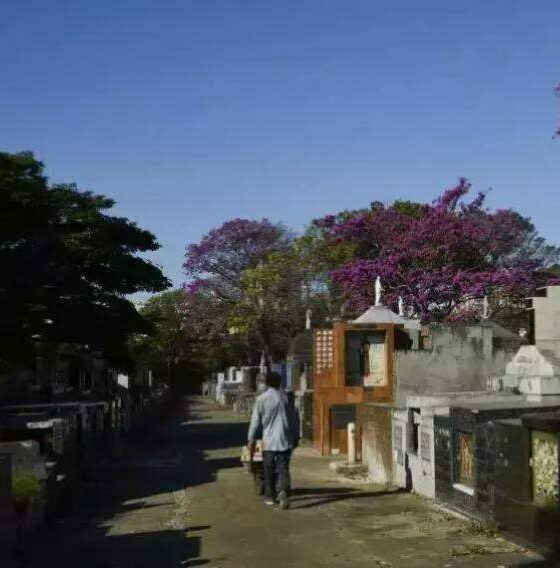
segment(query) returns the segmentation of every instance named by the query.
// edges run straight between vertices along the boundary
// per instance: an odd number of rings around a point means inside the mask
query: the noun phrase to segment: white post
[[[347,425],[348,445],[348,463],[352,465],[356,463],[356,428],[355,423],[352,422]]]

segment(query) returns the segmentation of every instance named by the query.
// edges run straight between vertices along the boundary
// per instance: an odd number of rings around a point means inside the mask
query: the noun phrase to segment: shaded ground
[[[244,443],[247,426],[246,422],[199,399],[192,399],[187,417],[184,407],[180,409],[155,433],[135,437],[120,463],[101,466],[96,483],[89,487],[81,515],[58,523],[47,537],[27,551],[27,565],[33,568],[116,567],[124,568],[206,566],[213,568],[268,568],[336,566],[369,567],[504,567],[536,559],[507,541],[477,530],[464,521],[437,511],[427,502],[407,493],[396,493],[353,482],[341,483],[327,468],[328,460],[315,455],[308,447],[298,450],[293,467],[295,492],[291,512],[268,507],[254,495],[251,483],[239,460],[239,447]]]

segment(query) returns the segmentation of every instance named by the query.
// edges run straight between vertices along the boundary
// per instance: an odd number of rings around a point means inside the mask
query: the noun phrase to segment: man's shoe
[[[278,498],[280,509],[287,510],[290,508],[290,502],[287,494],[286,491],[282,491],[278,494]]]
[[[265,499],[265,504],[271,506],[275,505],[275,501],[272,499]]]

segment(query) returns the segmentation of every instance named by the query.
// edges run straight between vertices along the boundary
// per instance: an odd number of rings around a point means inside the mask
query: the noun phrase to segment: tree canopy
[[[400,202],[387,206],[380,204],[368,211],[342,218],[329,216],[320,221],[327,241],[334,243],[351,243],[354,248],[354,259],[330,272],[332,279],[342,287],[348,308],[354,312],[364,309],[373,302],[373,282],[378,275],[382,278],[386,291],[385,302],[394,307],[401,296],[408,307],[424,321],[438,321],[466,316],[462,310],[484,295],[494,298],[494,309],[504,309],[519,303],[550,279],[545,269],[558,261],[560,249],[546,243],[537,233],[530,220],[509,209],[490,212],[484,206],[486,195],[481,192],[470,202],[464,200],[472,186],[462,178],[457,186],[445,192],[431,204],[408,204]]]
[[[289,249],[293,236],[282,224],[274,224],[266,219],[257,220],[234,219],[204,235],[200,242],[188,246],[184,268],[188,281],[185,287],[183,310],[187,325],[200,337],[204,337],[210,341],[222,341],[230,339],[235,343],[241,341],[245,347],[247,359],[253,360],[258,357],[259,346],[241,338],[250,336],[255,329],[238,329],[231,317],[236,311],[239,315],[239,305],[247,300],[243,275],[245,271],[254,269],[265,261],[271,253],[285,251]],[[237,332],[243,332],[236,337],[229,338]]]
[[[81,190],[74,184],[50,184],[44,173],[44,166],[30,153],[9,154],[0,152],[0,302],[2,306],[0,356],[6,360],[26,361],[30,359],[35,341],[63,342],[85,345],[113,360],[122,360],[128,334],[145,328],[145,322],[126,295],[142,292],[157,292],[169,286],[169,282],[158,267],[139,255],[144,252],[157,250],[159,246],[153,234],[125,218],[112,216],[108,213],[115,203],[110,198]]]
[[[209,372],[216,371],[237,361],[228,342],[212,342],[198,336],[191,327],[187,326],[183,311],[183,290],[179,289],[164,292],[153,296],[139,309],[140,313],[150,325],[150,332],[133,335],[130,342],[131,350],[134,360],[152,369],[158,379],[181,390],[188,390],[193,388],[207,376]]]
[[[481,319],[482,299],[488,297],[494,319],[514,328],[524,313],[525,301],[539,286],[557,281],[554,269],[560,258],[560,249],[545,242],[529,219],[510,209],[491,211],[485,207],[486,193],[479,193],[469,199],[471,185],[463,178],[456,186],[446,191],[431,204],[399,200],[391,204],[374,201],[366,208],[342,212],[313,221],[303,235],[297,238],[282,227],[266,221],[233,220],[210,232],[197,244],[188,246],[185,270],[188,277],[183,304],[186,327],[211,342],[243,345],[249,359],[254,362],[264,351],[271,360],[276,353],[285,353],[289,340],[303,328],[306,311],[312,308],[314,324],[318,325],[337,317],[353,317],[373,303],[375,278],[380,275],[385,289],[384,302],[395,310],[401,296],[409,312],[424,322]]]

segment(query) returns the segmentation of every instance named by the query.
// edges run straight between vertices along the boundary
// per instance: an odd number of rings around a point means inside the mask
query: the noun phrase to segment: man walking
[[[289,467],[292,450],[297,447],[299,440],[299,427],[297,414],[293,404],[281,389],[281,378],[279,374],[271,372],[266,375],[267,390],[256,398],[248,434],[249,449],[252,457],[257,439],[262,436],[265,495],[265,503],[273,506],[278,499],[281,509],[289,509],[290,479]]]

